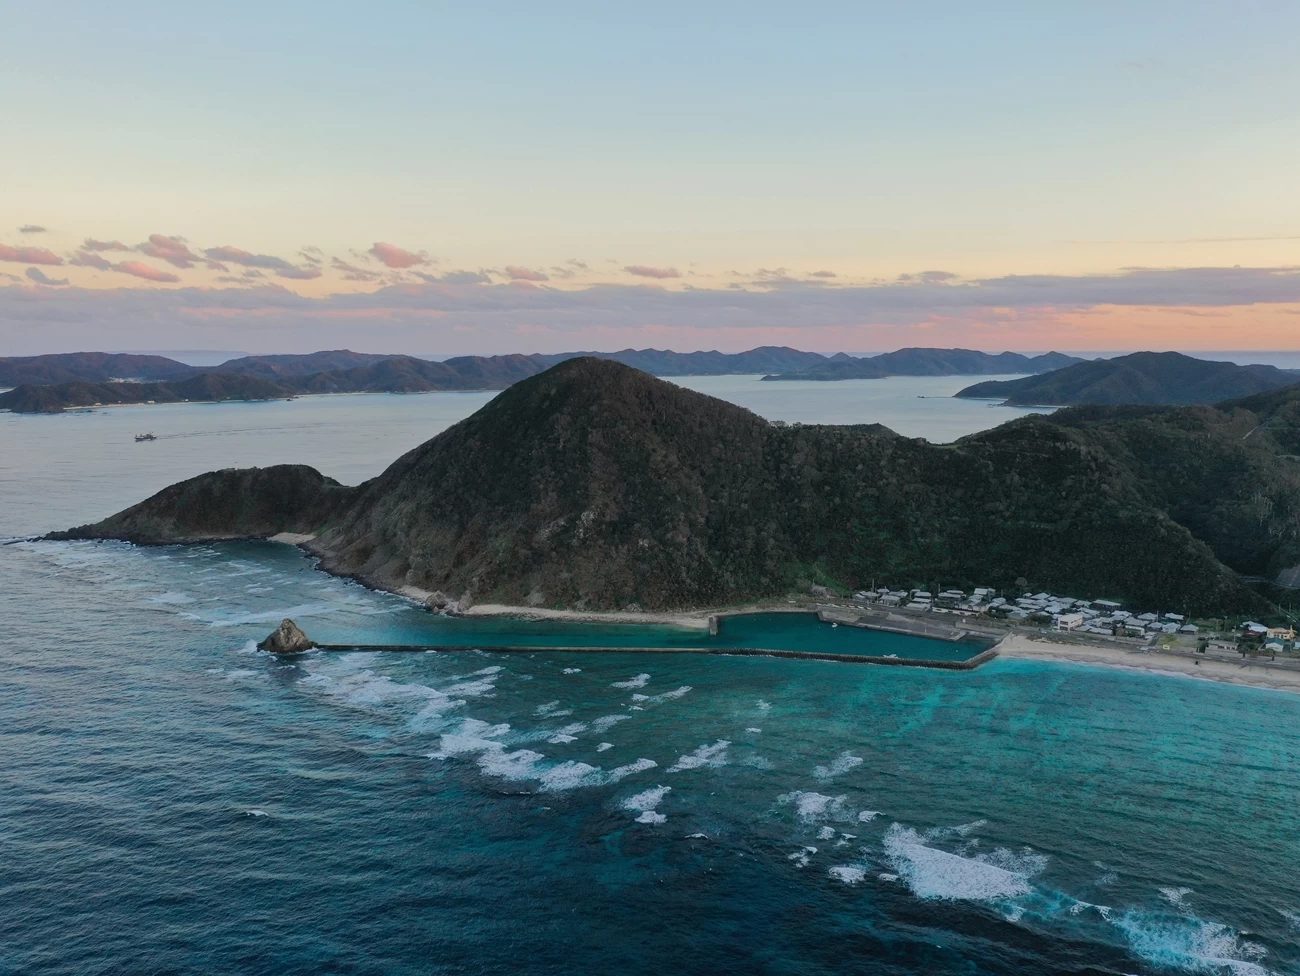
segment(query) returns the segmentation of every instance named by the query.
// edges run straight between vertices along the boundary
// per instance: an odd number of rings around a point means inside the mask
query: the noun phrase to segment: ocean
[[[1300,698],[1283,693],[1080,665],[1001,660],[969,673],[717,655],[560,652],[543,644],[693,644],[701,635],[671,627],[483,624],[482,636],[539,643],[535,653],[318,653],[278,661],[253,646],[286,615],[323,640],[391,642],[431,635],[473,642],[474,623],[434,619],[402,599],[322,574],[295,548],[263,542],[143,549],[123,544],[15,542],[0,547],[0,973],[522,973],[1300,974]],[[98,518],[209,467],[301,461],[353,483],[479,406],[487,394],[307,398],[283,403],[117,408],[45,418],[0,414],[0,536],[16,538]],[[851,639],[864,652],[905,653],[896,635],[843,632],[788,615],[752,621],[733,639],[796,646]],[[935,414],[918,381],[860,417],[940,441],[971,420]],[[787,397],[789,415],[817,391],[743,389],[731,395]],[[851,390],[824,402],[826,420],[853,409]],[[130,435],[152,427],[160,440],[136,445]],[[962,403],[997,420],[1012,412]]]

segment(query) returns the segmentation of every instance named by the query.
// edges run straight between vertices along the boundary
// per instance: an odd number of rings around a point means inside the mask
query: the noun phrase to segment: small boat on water
[[[157,436],[152,432],[141,434],[135,434],[135,442],[149,441],[153,441],[157,439]]]

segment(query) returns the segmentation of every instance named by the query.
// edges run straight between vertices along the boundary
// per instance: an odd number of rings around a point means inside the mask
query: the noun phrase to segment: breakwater
[[[548,653],[699,654],[730,656],[750,656],[926,668],[962,671],[972,670],[997,656],[997,647],[988,647],[965,660],[942,660],[893,656],[878,656],[816,651],[763,648],[621,646],[579,646],[407,644],[343,643],[313,643],[310,649],[326,652],[344,653],[353,652],[394,652],[417,653],[458,652],[473,650],[489,653]]]

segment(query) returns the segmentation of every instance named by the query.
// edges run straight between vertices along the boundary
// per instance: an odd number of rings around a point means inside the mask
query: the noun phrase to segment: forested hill
[[[1084,361],[1078,358],[1055,352],[1034,356],[1010,352],[995,354],[962,349],[906,348],[894,352],[868,357],[850,357],[843,354],[802,369],[765,376],[766,381],[795,380],[831,381],[849,379],[872,379],[895,375],[918,376],[980,375],[1026,373],[1041,373]]]
[[[90,382],[102,382],[114,379],[165,380],[183,378],[196,372],[195,368],[163,356],[83,352],[22,357],[0,357],[0,387],[14,387],[26,384],[46,385],[81,381]]]
[[[1143,606],[1196,613],[1260,611],[1263,605],[1236,573],[1271,576],[1300,563],[1300,480],[1293,454],[1295,393],[1221,408],[1086,408],[1021,419],[947,446],[904,438],[878,427],[775,427],[748,411],[608,361],[578,358],[516,384],[473,415],[397,460],[382,475],[356,488],[344,488],[303,467],[223,471],[182,482],[103,522],[73,530],[71,536],[157,543],[254,536],[289,531],[309,534],[324,567],[392,590],[408,585],[516,604],[604,608],[713,606],[784,594],[812,580],[857,588],[875,579],[919,584],[1010,587],[1019,576],[1050,592],[1126,599]]]
[[[1208,361],[1172,352],[1143,352],[1110,359],[1088,361],[1040,375],[1015,380],[982,382],[959,391],[958,397],[1003,399],[1008,405],[1034,405],[1209,404],[1264,392],[1300,382],[1300,374],[1266,365],[1241,366],[1233,363]]]

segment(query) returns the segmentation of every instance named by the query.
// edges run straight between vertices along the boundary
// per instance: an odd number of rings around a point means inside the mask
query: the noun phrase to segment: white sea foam
[[[616,724],[620,722],[628,720],[631,716],[623,714],[614,714],[600,717],[590,722],[590,728],[593,732],[600,733],[606,732]]]
[[[1300,931],[1300,911],[1292,909],[1279,909],[1279,913],[1288,920],[1290,927],[1294,930]]]
[[[763,700],[758,700],[756,703],[756,707],[761,711],[765,712],[769,710],[771,706],[767,701]]]
[[[861,882],[865,877],[865,870],[860,867],[848,865],[832,866],[828,872],[829,876],[846,884],[855,885]]]
[[[549,742],[553,744],[571,742],[576,741],[577,735],[587,729],[587,724],[582,722],[576,722],[565,726],[555,731],[547,740]]]
[[[886,834],[883,843],[886,860],[917,896],[926,899],[974,900],[989,901],[1019,897],[1031,893],[1029,874],[980,859],[964,857],[928,846],[914,830],[895,823]]]
[[[647,684],[651,676],[647,673],[642,673],[631,679],[624,681],[611,683],[611,687],[626,689],[642,688]]]
[[[692,686],[682,686],[674,690],[657,695],[651,696],[640,694],[635,694],[631,696],[632,700],[641,702],[658,703],[675,699],[680,698],[692,690]]]
[[[1135,953],[1152,965],[1194,973],[1231,973],[1235,976],[1271,976],[1270,971],[1259,962],[1268,952],[1263,946],[1241,938],[1239,934],[1223,924],[1206,921],[1187,914],[1173,915],[1130,910],[1110,920],[1123,934]]]
[[[257,671],[249,669],[235,669],[225,673],[226,680],[230,681],[234,681],[258,675]]]
[[[823,826],[818,833],[818,839],[823,840],[829,840],[834,838],[836,834],[836,830],[830,826]]]
[[[761,728],[750,727],[746,729],[746,732],[753,733],[761,733]]]
[[[881,815],[879,811],[863,810],[858,813],[857,818],[859,822],[868,823]]]
[[[611,784],[657,765],[655,761],[645,758],[609,771],[583,762],[565,761],[548,766],[544,754],[528,749],[507,750],[507,743],[502,741],[511,730],[507,723],[493,726],[476,719],[465,719],[456,732],[442,735],[439,751],[430,754],[430,758],[443,759],[464,756],[476,756],[476,763],[485,775],[511,780],[535,780],[543,792],[558,792],[581,787]]]
[[[667,816],[657,812],[657,808],[672,788],[660,785],[637,794],[622,801],[621,805],[624,809],[637,812],[636,822],[647,824],[660,824],[666,822]]]
[[[787,855],[788,860],[792,860],[799,869],[807,866],[810,860],[811,856],[816,854],[818,850],[815,846],[806,846],[797,851]]]
[[[798,818],[807,824],[826,819],[842,819],[843,812],[842,808],[847,796],[828,796],[816,792],[802,791],[796,791],[778,796],[778,802],[785,804],[793,804]]]
[[[246,816],[257,818],[266,817],[270,815],[265,811],[260,809],[250,809],[245,811]]]
[[[609,742],[602,742],[597,745],[596,750],[598,752],[602,752],[614,747],[614,744]]]
[[[567,674],[576,674],[581,672],[581,668],[566,667],[568,668],[564,668],[562,673]]]
[[[844,751],[828,764],[816,766],[813,771],[814,776],[822,780],[827,780],[844,773],[862,764],[864,760],[860,757],[851,755],[848,751]]]
[[[1163,898],[1176,908],[1183,909],[1187,908],[1185,900],[1187,895],[1192,894],[1192,889],[1184,887],[1161,887],[1157,889],[1162,898]]]
[[[728,748],[731,743],[727,740],[718,740],[717,742],[700,746],[690,754],[681,756],[666,772],[672,773],[705,767],[714,768],[725,766],[728,761]]]

